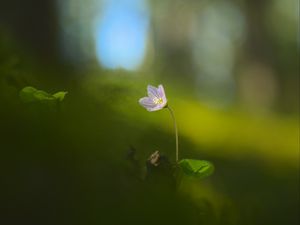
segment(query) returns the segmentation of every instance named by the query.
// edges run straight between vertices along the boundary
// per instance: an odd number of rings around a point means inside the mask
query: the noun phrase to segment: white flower
[[[148,85],[147,87],[148,97],[144,97],[139,100],[140,105],[147,109],[149,112],[161,110],[167,106],[167,101],[164,89],[162,85],[159,85],[158,88],[154,87],[155,86]]]

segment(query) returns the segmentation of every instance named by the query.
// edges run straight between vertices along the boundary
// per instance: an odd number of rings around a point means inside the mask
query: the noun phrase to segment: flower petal
[[[159,90],[155,87],[151,85],[148,85],[147,88],[148,95],[151,99],[155,98],[159,98],[160,97],[158,91]]]
[[[162,104],[157,104],[159,105],[155,105],[155,107],[147,109],[147,110],[151,112],[160,110],[164,108],[164,105]]]
[[[159,85],[158,88],[158,93],[163,100],[164,104],[168,103],[167,102],[167,100],[163,86],[164,85]]]
[[[145,108],[149,111],[152,111],[150,110],[156,107],[156,105],[151,98],[147,97],[144,97],[139,100],[139,104]]]

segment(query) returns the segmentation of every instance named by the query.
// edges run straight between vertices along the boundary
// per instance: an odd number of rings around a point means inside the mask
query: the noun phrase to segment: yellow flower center
[[[154,99],[153,97],[153,102],[156,104],[162,104],[163,103],[163,99],[161,98],[159,98],[155,97]]]

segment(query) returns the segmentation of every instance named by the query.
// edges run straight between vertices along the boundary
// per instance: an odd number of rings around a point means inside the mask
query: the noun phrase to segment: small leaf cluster
[[[19,94],[20,98],[24,103],[39,102],[62,102],[68,92],[62,91],[58,92],[54,94],[50,94],[42,90],[39,90],[33,87],[29,86],[27,86],[22,89]]]
[[[178,164],[180,168],[184,174],[191,177],[202,178],[210,176],[214,171],[214,165],[210,162],[205,160],[187,159],[181,159]]]

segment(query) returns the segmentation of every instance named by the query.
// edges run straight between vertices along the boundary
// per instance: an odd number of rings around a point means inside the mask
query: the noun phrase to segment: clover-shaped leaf
[[[26,103],[35,102],[47,102],[62,101],[67,93],[62,91],[56,93],[52,95],[42,90],[39,90],[33,87],[29,86],[27,86],[22,89],[19,94],[22,101]]]
[[[181,161],[180,159],[179,165],[185,175],[191,176],[199,178],[203,178],[209,176],[213,173],[214,169],[214,167],[212,163],[208,161],[203,160],[187,159],[182,159]]]
[[[65,97],[65,95],[69,92],[61,91],[59,92],[58,92],[54,94],[53,93],[53,97],[59,101],[63,101]]]

